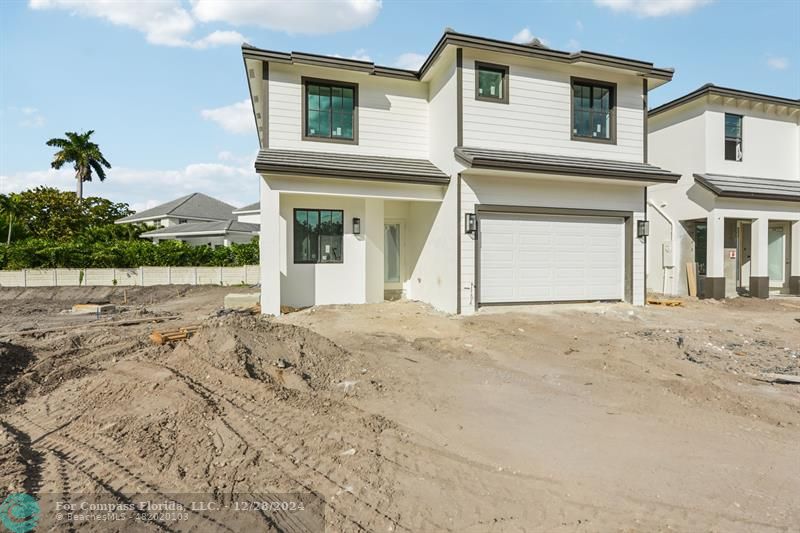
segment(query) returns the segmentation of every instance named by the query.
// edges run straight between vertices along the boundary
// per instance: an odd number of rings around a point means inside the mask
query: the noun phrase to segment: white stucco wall
[[[695,183],[694,174],[711,173],[758,178],[799,180],[800,176],[800,117],[797,113],[791,116],[777,114],[773,108],[766,111],[762,105],[751,106],[730,100],[725,104],[705,98],[697,99],[682,106],[653,116],[648,121],[649,162],[682,175],[678,184],[651,186],[648,190],[649,199],[657,208],[649,206],[650,233],[648,253],[648,290],[671,294],[688,294],[685,263],[694,261],[694,242],[682,222],[707,218],[710,211],[718,209],[727,218],[756,219],[765,216],[773,220],[792,220],[800,210],[796,204],[767,201],[721,199]],[[743,160],[739,162],[724,160],[724,116],[725,112],[743,115]],[[671,243],[672,256],[665,261],[663,243]],[[668,218],[673,221],[671,233]]]
[[[464,49],[463,93],[464,103],[464,145],[486,148],[632,161],[642,162],[643,158],[643,111],[642,78],[633,74],[625,74],[588,66],[562,65],[549,61],[539,61],[484,51]],[[616,109],[617,143],[609,144],[571,140],[571,76],[609,82],[617,84]],[[475,100],[475,60],[509,66],[509,104]]]

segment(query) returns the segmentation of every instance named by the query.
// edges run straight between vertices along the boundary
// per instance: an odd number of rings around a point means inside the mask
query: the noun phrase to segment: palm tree
[[[83,197],[83,181],[92,181],[92,170],[96,173],[101,182],[106,178],[104,167],[110,169],[111,165],[105,158],[96,143],[89,141],[95,130],[90,130],[84,133],[65,132],[66,138],[53,138],[46,142],[48,146],[59,148],[50,164],[52,168],[59,169],[66,163],[73,163],[76,174],[77,186],[76,194],[79,200]]]
[[[12,235],[12,231],[14,219],[23,220],[25,212],[25,207],[21,201],[19,195],[12,193],[8,195],[0,195],[0,215],[7,217],[8,229],[6,245],[10,245]]]

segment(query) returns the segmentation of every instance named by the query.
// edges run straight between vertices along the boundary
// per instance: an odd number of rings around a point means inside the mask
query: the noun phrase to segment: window
[[[742,147],[742,128],[743,116],[731,114],[725,113],[725,160],[734,161],[742,161],[743,154]]]
[[[695,239],[695,263],[697,263],[697,275],[706,275],[707,249],[707,223],[696,223],[694,235]]]
[[[475,65],[476,74],[475,95],[476,100],[492,101],[506,104],[509,102],[508,93],[508,74],[509,70],[507,66],[487,64],[487,63],[476,62]]]
[[[342,263],[343,233],[343,210],[294,209],[294,263]]]
[[[615,130],[615,92],[616,86],[612,84],[586,80],[573,79],[572,84],[572,139],[612,143],[616,143]]]
[[[330,82],[303,78],[303,85],[304,89],[303,116],[304,129],[303,134],[304,140],[352,143],[357,143],[357,119],[358,97],[357,85],[340,82]]]
[[[179,220],[178,218],[178,224],[184,224],[188,222],[188,220],[184,218],[180,218]]]

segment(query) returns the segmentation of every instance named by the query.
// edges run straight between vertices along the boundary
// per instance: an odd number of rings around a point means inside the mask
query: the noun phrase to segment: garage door
[[[613,217],[502,214],[480,214],[478,243],[480,247],[479,303],[514,303],[548,301],[619,300],[624,299],[624,218]]]

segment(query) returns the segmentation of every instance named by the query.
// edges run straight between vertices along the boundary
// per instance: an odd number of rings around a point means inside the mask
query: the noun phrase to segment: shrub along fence
[[[144,266],[136,268],[67,268],[8,270],[0,271],[0,287],[50,287],[73,286],[143,286],[187,284],[192,285],[238,285],[243,284],[252,285],[260,283],[260,269],[258,265],[247,265],[230,267],[200,266],[181,267],[161,266]]]

